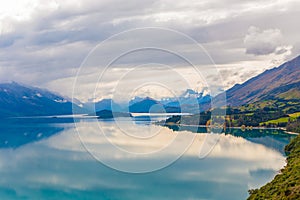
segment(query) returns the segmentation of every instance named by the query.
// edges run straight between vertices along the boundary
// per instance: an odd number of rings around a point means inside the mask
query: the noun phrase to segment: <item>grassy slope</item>
[[[300,117],[300,112],[295,112],[297,113],[289,114],[289,116],[293,118],[297,118]]]
[[[266,124],[273,123],[274,124],[287,122],[286,123],[289,121],[289,117],[281,117],[283,118],[279,118],[274,120],[270,120],[266,122],[262,122]]]
[[[286,122],[286,124],[289,120],[291,121],[295,121],[296,119],[296,118],[300,117],[300,112],[296,112],[296,113],[289,114],[288,113],[289,117],[284,117],[272,120],[268,120],[270,121],[259,123],[261,124],[265,123],[266,124],[273,123],[271,124],[276,124]]]
[[[282,173],[278,175],[269,183],[259,189],[251,190],[248,192],[251,194],[248,200],[263,199],[272,199],[291,200],[300,199],[300,134],[293,140],[292,140],[290,144],[286,146],[285,150],[289,153],[287,160],[287,166],[281,171]]]
[[[296,88],[292,88],[292,89],[286,92],[282,93],[278,95],[277,96],[277,97],[282,98],[287,100],[294,99],[299,99],[300,97],[300,91]]]

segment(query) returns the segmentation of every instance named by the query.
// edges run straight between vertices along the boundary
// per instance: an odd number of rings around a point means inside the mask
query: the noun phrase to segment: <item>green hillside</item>
[[[287,145],[285,149],[288,155],[287,162],[287,166],[281,170],[281,173],[276,176],[272,181],[259,189],[249,190],[250,196],[248,200],[274,199],[287,200],[293,200],[300,199],[300,135],[293,139],[289,145]]]

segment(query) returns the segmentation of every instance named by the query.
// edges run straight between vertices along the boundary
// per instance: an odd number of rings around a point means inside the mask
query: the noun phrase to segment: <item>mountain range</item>
[[[299,56],[287,62],[278,67],[268,70],[250,79],[242,84],[237,84],[228,90],[226,91],[227,103],[233,106],[238,106],[251,103],[267,100],[278,99],[290,100],[295,99],[300,99],[300,56]],[[215,98],[218,99],[218,97]]]
[[[83,113],[87,111],[77,105],[72,103],[65,98],[59,95],[53,93],[46,90],[34,87],[22,85],[13,81],[12,83],[6,83],[0,84],[0,117],[15,117],[32,116],[55,115],[67,115],[72,114],[72,109],[73,105],[77,113]]]
[[[191,89],[187,89],[187,90],[177,97],[164,98],[160,100],[156,100],[150,97],[144,97],[144,98],[136,96],[127,103],[129,104],[117,104],[114,100],[110,99],[103,99],[99,101],[94,103],[90,102],[83,104],[85,108],[91,111],[109,110],[113,110],[115,112],[123,112],[146,113],[150,112],[155,113],[159,113],[163,112],[170,113],[180,113],[181,111],[190,112],[200,110],[194,108],[199,108],[199,104],[206,102],[210,102],[211,96],[207,95],[203,95],[203,93],[195,91]]]
[[[98,112],[102,110],[112,110],[115,112],[166,112],[170,113],[185,112],[197,113],[208,108],[213,97],[216,103],[221,96],[212,97],[188,88],[183,94],[176,98],[165,98],[160,100],[156,100],[149,97],[144,98],[140,97],[135,97],[127,104],[127,108],[122,105],[118,104],[111,99],[104,99],[95,103],[89,102],[85,103],[75,102],[47,90],[12,82],[13,83],[4,83],[0,84],[0,117],[40,116],[47,115],[65,115],[72,114],[74,108],[76,113],[84,113],[88,114],[92,112]],[[227,105],[236,106],[271,100],[290,101],[299,101],[300,97],[300,56],[299,56],[283,64],[278,67],[268,70],[250,79],[242,84],[237,84],[225,92],[227,99]]]
[[[161,113],[165,112],[170,113],[180,113],[180,107],[175,106],[171,106],[165,105],[160,102],[153,99],[149,97],[146,97],[146,98],[129,106],[129,110],[130,112],[139,113]]]
[[[99,101],[94,103],[95,102],[89,102],[82,104],[84,108],[90,111],[91,112],[95,111],[108,110],[112,110],[116,112],[121,112],[123,110],[121,106],[122,105],[117,104],[114,100],[110,99],[103,99]]]

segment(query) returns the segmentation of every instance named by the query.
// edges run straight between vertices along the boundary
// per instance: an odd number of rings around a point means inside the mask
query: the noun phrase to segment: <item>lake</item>
[[[231,129],[223,133],[214,134],[209,132],[204,128],[192,127],[165,127],[154,125],[148,121],[152,119],[143,117],[132,121],[125,118],[116,120],[78,119],[73,124],[71,119],[20,119],[1,123],[0,130],[0,198],[5,200],[16,199],[89,199],[186,199],[220,199],[224,200],[246,199],[248,195],[248,190],[259,187],[272,180],[276,174],[285,164],[284,146],[294,137],[279,130],[252,130],[244,131],[237,129]]]

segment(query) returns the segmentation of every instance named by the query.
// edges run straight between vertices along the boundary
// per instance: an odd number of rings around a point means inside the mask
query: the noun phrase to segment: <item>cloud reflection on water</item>
[[[123,165],[142,165],[151,162],[161,162],[176,153],[176,148],[180,149],[179,145],[188,137],[195,136],[194,142],[180,159],[168,167],[155,172],[143,174],[129,174],[113,170],[96,161],[92,156],[85,151],[74,129],[67,129],[60,134],[48,139],[25,145],[17,149],[0,149],[0,196],[6,199],[19,199],[23,198],[36,199],[155,199],[241,199],[247,198],[247,190],[261,185],[270,180],[285,163],[285,158],[279,152],[259,144],[253,143],[242,138],[228,135],[222,135],[212,152],[204,159],[198,159],[199,149],[206,135],[212,140],[216,135],[195,134],[185,131],[176,133],[164,127],[151,127],[160,130],[157,138],[147,141],[139,142],[135,139],[130,140],[128,136],[124,136],[117,130],[111,130],[112,126],[108,123],[101,124],[104,129],[109,127],[112,134],[106,136],[115,143],[134,152],[152,152],[173,140],[175,136],[180,138],[175,140],[176,145],[167,151],[160,152],[159,157],[154,157],[151,153],[141,159],[136,159],[137,154],[122,154],[111,151],[103,135],[99,134],[96,128],[97,123],[91,122],[87,124],[83,123],[86,133],[86,141],[93,146],[93,150],[102,152],[106,160],[116,160]],[[146,127],[140,126],[134,126],[135,131],[141,131]]]

